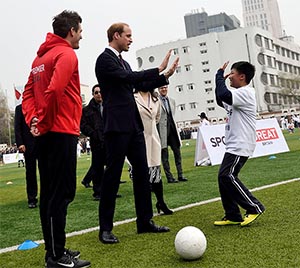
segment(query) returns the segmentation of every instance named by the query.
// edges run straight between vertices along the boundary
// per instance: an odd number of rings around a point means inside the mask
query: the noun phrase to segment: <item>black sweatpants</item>
[[[218,177],[219,189],[224,210],[226,219],[233,221],[239,222],[243,221],[240,211],[239,206],[246,210],[246,214],[255,214],[262,213],[265,209],[263,205],[255,198],[243,183],[239,180],[238,175],[241,169],[244,165],[248,159],[248,157],[239,156],[229,153],[225,153],[222,163],[220,167]]]
[[[43,234],[45,242],[45,249],[49,255],[55,259],[61,258],[65,250],[65,240],[66,242],[65,229],[67,212],[67,208],[70,202],[72,202],[75,196],[76,186],[76,164],[77,158],[76,154],[77,142],[78,136],[60,133],[50,132],[37,138],[38,154],[38,164],[40,175],[40,216]]]

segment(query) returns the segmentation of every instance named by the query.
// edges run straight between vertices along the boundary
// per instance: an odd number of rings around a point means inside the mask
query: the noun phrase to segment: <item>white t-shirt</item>
[[[233,102],[231,106],[223,102],[224,107],[227,112],[228,120],[225,128],[225,132],[226,152],[241,156],[245,156],[247,157],[252,155],[256,145],[256,107],[255,90],[248,85],[243,87],[231,90]]]

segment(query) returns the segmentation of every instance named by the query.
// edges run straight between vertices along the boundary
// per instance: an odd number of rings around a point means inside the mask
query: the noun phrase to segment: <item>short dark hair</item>
[[[107,35],[108,39],[109,42],[113,41],[113,37],[114,33],[118,32],[121,35],[124,31],[124,26],[128,26],[129,28],[129,25],[125,23],[119,22],[120,23],[115,23],[111,25],[107,31]]]
[[[231,69],[235,69],[240,74],[244,74],[246,78],[246,82],[248,85],[254,76],[255,72],[255,67],[251,63],[244,61],[240,61],[235,63],[234,63],[231,68]]]
[[[81,23],[82,19],[77,12],[73,11],[64,10],[64,11],[54,17],[52,25],[54,34],[55,34],[63,38],[67,37],[69,31],[73,28],[77,32],[79,28],[79,23]]]
[[[96,87],[99,87],[99,90],[100,88],[99,84],[95,84],[92,88],[92,94],[94,94],[94,91]],[[102,90],[100,90],[100,91],[101,91]]]

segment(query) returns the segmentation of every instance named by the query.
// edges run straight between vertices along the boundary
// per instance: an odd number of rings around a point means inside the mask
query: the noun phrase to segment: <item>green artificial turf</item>
[[[96,231],[73,237],[67,238],[67,246],[73,249],[79,249],[82,253],[82,257],[92,261],[92,267],[274,267],[300,267],[300,250],[299,246],[300,232],[298,227],[300,202],[299,197],[300,185],[298,181],[292,183],[258,191],[254,193],[264,204],[268,210],[252,226],[243,228],[236,226],[215,228],[212,223],[224,215],[220,201],[178,211],[170,216],[159,216],[154,218],[156,223],[168,225],[172,232],[164,234],[147,234],[137,235],[134,222],[116,226],[114,232],[122,242],[116,245],[104,245],[98,242],[98,232]],[[0,248],[4,248],[18,245],[27,239],[34,240],[42,240],[38,209],[27,209],[25,189],[24,168],[17,168],[16,164],[0,166]],[[164,177],[164,186],[165,200],[172,209],[185,205],[214,198],[219,196],[217,181],[218,166],[208,167],[193,167],[194,158],[195,140],[183,141],[182,153],[185,176],[189,178],[188,182],[173,184],[167,184]],[[250,188],[257,187],[291,179],[300,176],[299,166],[300,160],[300,134],[298,128],[295,134],[284,133],[291,152],[278,154],[274,160],[266,156],[249,160],[240,175],[241,180]],[[83,155],[78,161],[78,187],[75,199],[68,209],[67,232],[77,231],[98,226],[98,203],[92,200],[92,190],[84,188],[80,183],[90,164],[90,156]],[[181,228],[188,225],[192,225],[202,229],[207,238],[208,246],[204,256],[198,261],[187,262],[180,259],[175,251],[174,244],[175,235]],[[38,248],[25,251],[16,251],[0,254],[0,267],[42,267],[44,252],[42,243]],[[128,182],[120,185],[119,192],[123,198],[118,198],[115,219],[117,221],[135,217],[132,189],[132,184],[128,176],[127,168],[125,166],[122,179]],[[172,168],[174,171],[174,162],[171,155]]]

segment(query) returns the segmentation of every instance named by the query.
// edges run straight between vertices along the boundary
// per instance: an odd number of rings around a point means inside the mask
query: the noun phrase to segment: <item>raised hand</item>
[[[171,55],[172,49],[170,49],[164,59],[160,66],[158,67],[159,69],[159,73],[163,71],[167,68],[169,61]]]
[[[224,72],[227,67],[229,63],[229,61],[227,61],[227,63],[226,61],[220,69],[222,69]],[[229,77],[230,73],[229,73],[225,75],[224,76],[225,81],[228,77]]]
[[[165,77],[168,78],[173,75],[178,65],[179,59],[179,57],[177,57],[170,68],[168,70],[165,74],[164,72]]]

